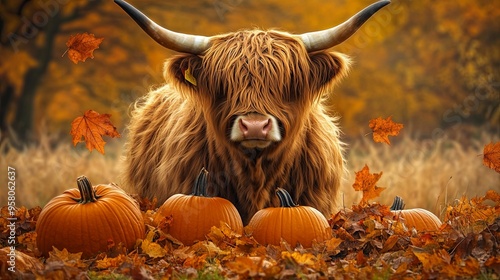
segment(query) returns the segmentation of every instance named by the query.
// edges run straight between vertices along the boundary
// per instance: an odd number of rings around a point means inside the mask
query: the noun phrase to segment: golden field
[[[362,169],[365,164],[370,168],[370,172],[375,173],[384,172],[377,186],[386,188],[377,201],[384,204],[391,204],[395,195],[401,196],[405,200],[407,208],[425,208],[439,215],[443,212],[444,207],[463,195],[470,197],[484,195],[488,189],[500,190],[500,174],[482,165],[482,151],[485,144],[499,141],[499,136],[478,130],[473,136],[454,139],[443,137],[436,139],[417,140],[405,133],[397,137],[391,137],[392,145],[374,143],[369,134],[347,142],[347,169],[341,190],[341,200],[346,207],[356,204],[362,196],[355,192],[352,187],[356,172]],[[69,142],[51,145],[50,135],[41,135],[39,144],[26,148],[21,152],[11,148],[0,158],[0,164],[6,173],[7,165],[16,169],[16,205],[29,207],[43,206],[53,197],[61,193],[66,189],[76,187],[76,178],[80,175],[86,175],[94,184],[114,182],[120,184],[122,149],[125,139],[109,139],[105,147],[106,154],[102,155],[95,151],[91,153],[81,144],[74,148]],[[1,176],[1,186],[7,186],[7,176]],[[5,197],[2,193],[0,205],[6,205]],[[4,143],[1,150],[7,148],[8,144]]]

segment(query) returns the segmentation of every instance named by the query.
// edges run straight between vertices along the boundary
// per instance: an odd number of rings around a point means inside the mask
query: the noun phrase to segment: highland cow
[[[182,53],[167,60],[164,72],[166,83],[149,93],[138,101],[131,117],[126,158],[125,183],[134,188],[144,197],[157,197],[160,203],[175,193],[191,193],[194,180],[203,166],[209,171],[209,188],[212,195],[223,197],[231,201],[239,211],[245,224],[260,209],[279,204],[274,190],[279,187],[288,190],[297,204],[313,206],[328,216],[336,209],[341,177],[344,171],[343,144],[340,139],[337,118],[327,114],[324,98],[336,82],[347,74],[350,60],[344,55],[327,50],[351,36],[364,22],[390,1],[381,1],[373,4],[338,26],[325,30],[297,35],[275,30],[247,30],[209,37],[177,33],[159,26],[125,1],[115,0],[151,37],[166,48]]]

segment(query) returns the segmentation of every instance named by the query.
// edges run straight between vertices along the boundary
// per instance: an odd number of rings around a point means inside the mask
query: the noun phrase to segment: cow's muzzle
[[[251,114],[241,115],[236,117],[232,125],[230,133],[230,140],[238,143],[245,148],[254,148],[263,149],[275,142],[279,142],[282,138],[278,122],[274,116],[255,113],[249,113]]]

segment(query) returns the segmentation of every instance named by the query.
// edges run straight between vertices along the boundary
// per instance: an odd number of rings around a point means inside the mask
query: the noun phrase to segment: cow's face
[[[165,47],[187,54],[171,59],[166,70],[166,78],[179,87],[179,92],[187,98],[194,98],[204,112],[207,122],[207,130],[216,137],[218,142],[243,150],[251,149],[263,151],[286,146],[295,137],[299,136],[313,104],[320,101],[321,93],[338,77],[346,73],[347,61],[342,55],[327,52],[326,50],[341,43],[349,37],[370,17],[381,8],[388,4],[389,0],[382,0],[367,7],[340,25],[324,30],[296,35],[275,31],[244,31],[223,35],[208,37],[173,32],[158,25],[132,6],[122,0],[115,0],[152,38]],[[185,80],[185,73],[188,69],[197,81],[196,86]]]
[[[287,33],[272,31],[251,30],[233,33],[213,38],[211,46],[203,55],[183,55],[173,60],[169,65],[167,76],[173,75],[182,92],[192,92],[186,96],[199,104],[207,119],[208,129],[213,130],[219,140],[244,152],[249,149],[255,149],[260,151],[278,148],[282,143],[286,145],[288,138],[295,138],[302,130],[303,124],[312,105],[319,101],[324,88],[346,72],[348,62],[341,54],[322,52],[308,53],[303,43],[295,37]],[[183,75],[188,68],[197,81],[196,86],[187,81]]]

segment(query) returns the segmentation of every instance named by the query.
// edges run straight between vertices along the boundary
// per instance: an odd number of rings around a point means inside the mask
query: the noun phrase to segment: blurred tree
[[[9,136],[7,128],[11,126],[15,133],[14,137],[18,138],[19,142],[15,141],[14,143],[23,143],[31,140],[31,133],[33,128],[35,96],[36,92],[53,56],[54,41],[62,26],[80,17],[88,11],[94,9],[99,5],[101,1],[88,1],[68,2],[63,5],[59,2],[67,2],[54,0],[44,1],[26,1],[0,1],[0,26],[3,34],[0,40],[2,48],[0,72],[3,82],[0,88],[1,95],[0,116],[0,132],[3,138]],[[12,114],[12,122],[8,123],[8,111]]]
[[[482,123],[487,121],[496,126],[500,124],[499,70],[500,58],[499,41],[500,7],[493,1],[482,0],[432,1],[393,0],[391,4],[379,12],[350,39],[332,50],[351,54],[354,64],[349,77],[342,82],[330,99],[332,109],[341,115],[344,129],[349,135],[366,128],[368,120],[375,117],[392,115],[394,120],[428,132],[437,127],[444,127],[466,122]],[[35,130],[44,119],[51,134],[69,138],[67,134],[71,120],[88,109],[112,114],[112,120],[122,131],[127,120],[129,105],[152,86],[162,82],[163,60],[176,53],[164,49],[152,40],[120,9],[111,1],[82,1],[50,0],[27,1],[0,0],[1,47],[0,52],[0,131],[2,139],[6,138],[10,126],[19,138],[20,145],[34,139]],[[129,1],[160,24],[174,31],[205,35],[213,35],[256,26],[263,29],[276,28],[296,33],[328,28],[341,22],[374,1],[370,0],[349,1],[297,0],[284,1],[276,0],[251,1],[245,0]],[[105,38],[99,49],[94,52],[95,59],[75,65],[62,55],[66,49],[65,43],[71,34],[88,32]]]
[[[498,35],[500,31],[500,7],[496,1],[474,1],[468,0],[446,1],[419,1],[395,0],[391,3],[394,13],[387,9],[391,31],[388,36],[384,35],[376,47],[369,50],[363,44],[355,45],[356,39],[362,42],[367,40],[353,38],[346,51],[354,55],[356,64],[347,80],[339,87],[339,93],[333,103],[342,116],[345,127],[354,128],[377,116],[393,115],[395,119],[404,123],[429,135],[438,128],[460,128],[460,124],[486,124],[500,132],[500,48],[500,39]],[[364,36],[371,39],[368,23],[357,36]]]

